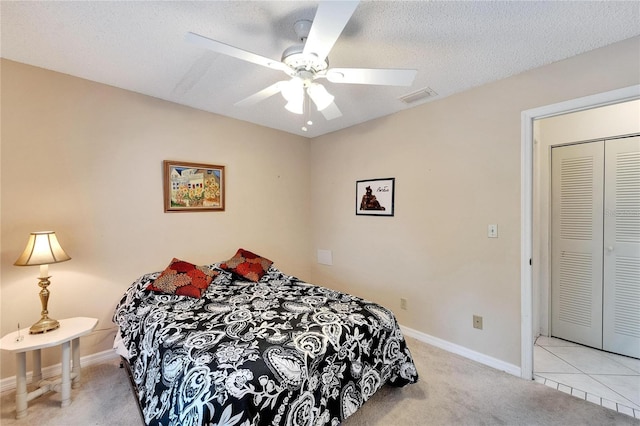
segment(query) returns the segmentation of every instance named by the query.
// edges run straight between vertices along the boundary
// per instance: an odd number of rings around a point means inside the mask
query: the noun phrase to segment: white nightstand
[[[28,327],[6,335],[0,340],[0,349],[16,354],[17,371],[16,376],[16,418],[20,419],[27,415],[27,402],[50,391],[57,391],[61,393],[61,407],[70,405],[71,385],[75,388],[79,384],[81,375],[80,358],[80,337],[88,334],[97,326],[97,318],[77,317],[60,320],[60,328],[41,334],[30,335]],[[61,378],[54,380],[42,380],[41,363],[41,349],[61,345],[62,353],[62,371]],[[38,384],[38,389],[27,393],[26,368],[26,355],[27,351],[33,351],[33,370],[32,383]],[[17,339],[19,334],[22,338],[19,342]],[[74,367],[70,366],[72,357]]]

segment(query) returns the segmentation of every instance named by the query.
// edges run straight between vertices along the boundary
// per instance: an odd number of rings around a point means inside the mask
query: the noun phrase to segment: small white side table
[[[17,371],[16,376],[16,419],[24,418],[27,414],[27,402],[50,391],[56,391],[61,393],[61,407],[67,407],[71,401],[71,384],[75,388],[80,382],[81,371],[80,362],[80,337],[89,334],[96,326],[98,322],[97,318],[78,317],[60,320],[60,328],[41,334],[29,334],[29,327],[6,335],[0,340],[0,350],[11,352],[16,354]],[[41,363],[41,349],[61,345],[62,353],[62,373],[60,378],[56,380],[42,380]],[[33,351],[33,368],[32,383],[38,384],[38,389],[27,393],[26,366],[26,355],[27,351]],[[73,363],[72,369],[70,363],[72,357]],[[18,339],[19,334],[23,339]]]

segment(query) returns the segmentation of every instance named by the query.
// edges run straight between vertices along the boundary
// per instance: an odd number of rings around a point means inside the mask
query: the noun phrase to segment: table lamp
[[[40,297],[42,308],[41,319],[30,327],[30,334],[37,334],[42,333],[59,328],[59,321],[49,318],[47,308],[50,291],[47,288],[50,284],[48,272],[48,265],[54,263],[66,261],[71,259],[61,247],[53,230],[43,232],[31,232],[27,245],[23,253],[16,261],[13,265],[20,266],[29,266],[40,265],[40,270],[39,285],[41,288]]]

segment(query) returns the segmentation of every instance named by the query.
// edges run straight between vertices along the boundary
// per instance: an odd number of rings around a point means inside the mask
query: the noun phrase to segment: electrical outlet
[[[483,328],[483,316],[473,315],[473,326],[474,328],[482,330]]]
[[[400,298],[400,306],[402,310],[407,310],[407,299],[405,298]]]

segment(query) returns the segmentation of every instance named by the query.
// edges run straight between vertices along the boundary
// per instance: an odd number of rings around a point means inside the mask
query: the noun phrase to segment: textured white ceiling
[[[323,83],[333,95],[344,116],[327,122],[316,110],[312,112],[313,125],[306,133],[302,131],[303,117],[286,111],[280,94],[251,107],[236,107],[234,103],[286,77],[281,72],[205,50],[184,41],[185,32],[191,31],[267,57],[279,60],[284,49],[298,43],[292,25],[299,19],[313,19],[317,2],[283,1],[208,1],[202,2],[180,1],[97,1],[69,2],[1,1],[1,57],[72,75],[299,135],[313,137],[341,129],[506,77],[640,34],[640,1],[516,1],[498,2],[476,1],[461,2],[441,1],[365,1],[360,3],[329,56],[331,67],[382,68],[411,68],[419,71],[412,87],[371,86]],[[438,93],[437,97],[406,106],[398,97],[429,86]]]

